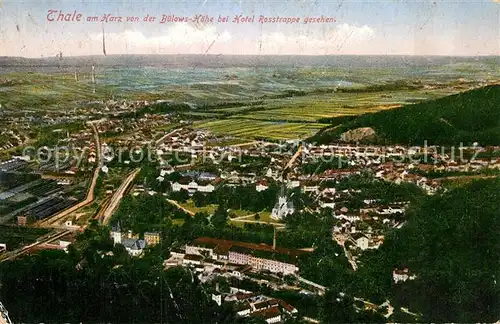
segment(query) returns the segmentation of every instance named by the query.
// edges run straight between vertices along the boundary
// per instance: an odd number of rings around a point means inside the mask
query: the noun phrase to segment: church
[[[284,187],[282,184],[280,196],[279,194],[278,199],[278,200],[273,209],[272,210],[271,218],[275,219],[276,220],[280,220],[284,218],[289,215],[294,214],[295,210],[293,202],[288,200],[287,196],[286,196]]]

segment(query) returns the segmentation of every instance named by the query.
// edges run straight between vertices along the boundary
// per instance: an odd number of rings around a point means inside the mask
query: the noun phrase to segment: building
[[[270,324],[277,323],[281,322],[282,319],[280,310],[278,306],[274,306],[274,307],[263,309],[255,312],[250,315],[251,317],[260,318],[266,321],[266,323]]]
[[[139,256],[143,251],[146,246],[146,242],[143,240],[131,238],[124,238],[126,239],[122,239],[121,243],[125,248],[130,255],[133,256]]]
[[[396,284],[402,282],[404,282],[408,280],[414,280],[416,277],[416,275],[410,275],[409,273],[409,269],[407,268],[405,268],[401,270],[396,268],[396,269],[393,270],[393,279]]]
[[[257,270],[267,270],[274,273],[292,274],[298,272],[299,268],[296,265],[299,256],[308,252],[297,250],[273,247],[263,244],[257,244],[217,239],[205,237],[202,237],[195,240],[190,244],[185,246],[186,255],[197,255],[201,256],[205,259],[224,261],[235,264],[248,265]]]
[[[288,199],[285,194],[285,191],[284,186],[282,186],[280,195],[279,195],[277,203],[275,205],[272,210],[271,218],[278,220],[280,220],[284,218],[289,215],[293,214],[295,211],[295,209],[292,201],[288,201]]]
[[[198,191],[200,192],[207,193],[213,192],[215,188],[212,184],[202,185],[194,181],[191,181],[190,183],[184,184],[177,182],[171,183],[172,191],[177,192],[183,190],[183,189],[187,191],[191,194],[193,194]]]
[[[269,187],[269,186],[266,180],[263,180],[256,183],[256,191],[259,192],[267,190]]]
[[[145,232],[144,235],[144,239],[146,242],[148,246],[153,246],[159,243],[160,241],[160,234],[156,232]]]
[[[368,237],[362,234],[360,234],[356,233],[359,235],[353,235],[354,238],[357,246],[359,248],[362,250],[366,250],[369,248],[369,244],[370,242]]]
[[[122,244],[131,256],[139,256],[143,251],[147,244],[145,240],[141,240],[133,236],[129,230],[129,235],[124,237],[121,232],[119,224],[118,226],[112,228],[110,235],[113,240],[115,245],[118,244]]]
[[[112,238],[115,245],[117,244],[121,244],[122,242],[122,235],[121,230],[119,225],[116,225],[118,226],[112,228],[111,231],[111,238]]]
[[[18,216],[17,218],[17,222],[18,226],[26,226],[27,222],[27,217],[23,215],[24,216]]]
[[[233,309],[239,317],[252,317],[261,319],[270,324],[275,323],[280,323],[286,321],[287,319],[294,318],[298,313],[296,308],[282,300],[268,297],[263,295],[256,294],[248,291],[232,291],[236,288],[231,287],[231,294],[224,296],[224,302],[234,302]]]

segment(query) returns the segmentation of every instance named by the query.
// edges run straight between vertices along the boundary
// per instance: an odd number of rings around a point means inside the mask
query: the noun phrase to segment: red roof
[[[266,319],[273,318],[281,315],[281,313],[277,305],[276,306],[258,311],[257,311],[251,314],[251,316]]]

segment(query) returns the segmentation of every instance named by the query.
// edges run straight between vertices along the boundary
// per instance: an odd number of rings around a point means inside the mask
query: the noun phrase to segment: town
[[[448,190],[450,181],[457,177],[485,177],[497,175],[500,170],[499,147],[474,145],[466,147],[379,145],[339,143],[323,145],[295,140],[277,141],[255,140],[230,144],[234,139],[197,127],[173,113],[136,114],[142,109],[165,102],[83,102],[88,115],[75,116],[69,121],[66,115],[44,116],[37,121],[52,130],[34,142],[26,117],[7,117],[2,121],[8,125],[25,125],[10,133],[3,148],[9,157],[0,164],[3,190],[0,196],[0,221],[6,233],[0,236],[0,262],[45,249],[66,250],[93,221],[108,227],[113,244],[122,245],[132,258],[141,258],[170,237],[161,223],[169,222],[179,226],[192,226],[193,238],[172,244],[163,262],[165,268],[182,267],[189,269],[204,284],[218,282],[211,296],[217,304],[229,303],[239,317],[259,317],[270,323],[278,323],[299,315],[311,322],[317,322],[295,304],[251,290],[252,285],[265,286],[273,292],[290,291],[307,296],[324,294],[328,280],[318,274],[318,266],[309,265],[311,258],[344,258],[352,272],[363,266],[360,256],[380,247],[389,231],[402,228],[406,221],[406,212],[419,196],[430,196]],[[387,318],[393,313],[393,306],[361,299],[361,309],[379,310]],[[410,269],[402,265],[391,270],[394,284],[415,279]],[[130,208],[153,208],[151,219],[147,221],[129,217]],[[309,230],[323,237],[312,237],[304,234]],[[319,253],[325,243],[333,250]],[[201,224],[209,225],[215,230],[200,229]],[[166,218],[159,209],[172,211]],[[162,204],[148,206],[152,199]],[[225,289],[220,288],[219,282],[224,282]]]

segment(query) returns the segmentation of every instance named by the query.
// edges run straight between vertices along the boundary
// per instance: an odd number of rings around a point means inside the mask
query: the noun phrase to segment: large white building
[[[215,188],[213,185],[209,184],[205,185],[201,185],[194,181],[192,181],[187,184],[182,184],[178,182],[175,182],[171,184],[172,188],[172,191],[177,192],[183,189],[187,191],[191,194],[192,194],[198,191],[200,192],[207,193],[213,192]]]
[[[267,270],[276,273],[290,274],[298,272],[299,268],[296,265],[297,260],[300,255],[307,252],[296,250],[272,247],[264,244],[259,244],[239,242],[204,237],[197,239],[190,244],[186,245],[185,249],[186,255],[196,255],[203,256],[206,260],[217,260],[235,264],[248,265],[257,270]]]

